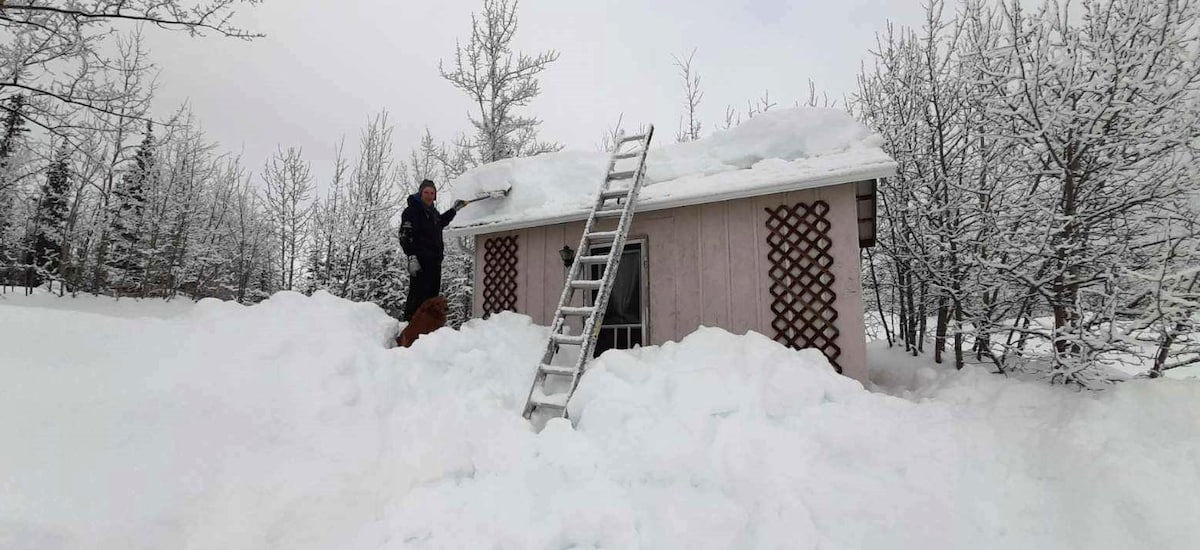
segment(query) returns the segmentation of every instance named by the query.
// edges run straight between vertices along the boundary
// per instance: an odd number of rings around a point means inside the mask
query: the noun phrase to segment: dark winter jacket
[[[423,260],[440,261],[444,255],[443,229],[452,221],[457,213],[453,208],[439,214],[435,207],[426,207],[418,194],[408,196],[407,206],[403,211],[399,235],[402,248],[406,255],[415,256]]]

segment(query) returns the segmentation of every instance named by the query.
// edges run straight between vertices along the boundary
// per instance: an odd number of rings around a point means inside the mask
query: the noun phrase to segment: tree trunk
[[[947,329],[948,322],[950,315],[950,310],[947,302],[947,298],[944,294],[938,297],[937,318],[935,330],[934,355],[934,359],[935,363],[941,364],[946,341]]]
[[[956,329],[954,335],[955,369],[960,370],[964,367],[964,348],[963,319],[964,315],[961,300],[956,298],[954,301],[954,316],[956,323]]]
[[[917,336],[916,349],[918,353],[923,353],[924,349],[924,343],[927,326],[927,313],[925,309],[928,291],[928,283],[923,281],[920,287],[920,299],[917,305],[919,328]]]
[[[880,318],[888,344],[889,349],[893,346],[893,338],[888,323],[887,317],[882,306],[881,288],[878,281],[874,264],[871,248],[866,248],[865,251],[868,262],[868,271],[871,279],[875,294],[877,307]]]

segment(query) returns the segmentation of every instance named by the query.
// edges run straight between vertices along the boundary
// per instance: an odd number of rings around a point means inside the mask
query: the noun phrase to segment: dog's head
[[[419,310],[423,311],[432,317],[444,323],[448,313],[449,308],[447,300],[444,297],[438,296],[430,299],[423,303]]]

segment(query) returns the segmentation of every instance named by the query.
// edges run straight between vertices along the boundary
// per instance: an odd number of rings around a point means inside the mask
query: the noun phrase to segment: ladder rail
[[[632,221],[634,209],[644,177],[645,161],[649,148],[644,146],[629,194],[616,230],[616,236],[610,247],[609,258],[605,266],[604,281],[592,306],[596,313],[589,317],[583,333],[589,336],[588,341],[577,360],[576,373],[573,377],[571,390],[567,393],[572,395],[586,363],[594,349],[597,334],[602,325],[602,321],[616,277],[616,273]],[[645,136],[646,146],[653,131],[652,126]]]
[[[560,309],[569,305],[574,292],[569,283],[578,278],[579,272],[582,268],[579,258],[582,256],[588,241],[587,235],[594,229],[596,205],[603,202],[602,197],[609,183],[608,174],[611,174],[618,161],[617,155],[620,151],[620,143],[618,143],[609,159],[606,169],[606,176],[598,191],[598,197],[590,212],[578,245],[576,254],[566,275],[566,283],[560,297],[553,322],[551,328],[553,333],[562,329],[565,320],[559,313]],[[553,346],[549,346],[547,352],[550,356],[544,358],[543,363],[549,363],[553,355]],[[644,150],[641,157],[645,156]]]
[[[653,126],[640,141],[620,141],[613,151],[607,164],[605,178],[599,188],[592,208],[586,221],[575,255],[566,277],[566,282],[557,305],[554,319],[551,328],[553,333],[562,330],[566,321],[564,317],[559,314],[559,310],[570,305],[574,292],[570,285],[571,281],[581,278],[583,267],[581,259],[588,247],[589,241],[588,235],[594,232],[597,217],[596,212],[601,209],[605,200],[604,196],[611,182],[609,178],[615,168],[618,161],[628,157],[621,157],[621,146],[625,143],[640,143],[643,147],[638,155],[639,171],[643,169],[649,141],[648,137],[653,131]],[[542,363],[549,363],[553,356],[554,347],[549,347]],[[636,177],[640,180],[640,173]]]

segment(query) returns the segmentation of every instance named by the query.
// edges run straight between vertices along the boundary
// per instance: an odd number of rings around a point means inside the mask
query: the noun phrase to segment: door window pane
[[[601,324],[603,328],[599,333],[593,356],[597,356],[608,349],[628,349],[642,344],[642,333],[644,329],[642,285],[642,250],[641,243],[627,243],[623,251],[617,274],[609,295],[609,301]],[[590,269],[589,277],[593,279],[601,279],[605,266],[593,265]],[[597,247],[591,249],[591,254],[596,255],[603,254],[609,251],[610,247]],[[589,303],[594,303],[597,292],[592,290],[589,297]]]
[[[639,243],[630,243],[625,246],[614,283],[609,296],[609,302],[601,325],[625,325],[642,323],[641,268],[641,247]],[[604,269],[603,265],[592,265],[590,277],[594,279],[601,279]],[[592,254],[598,255],[608,252],[609,248],[594,248]],[[590,300],[594,303],[597,292],[592,291]]]

